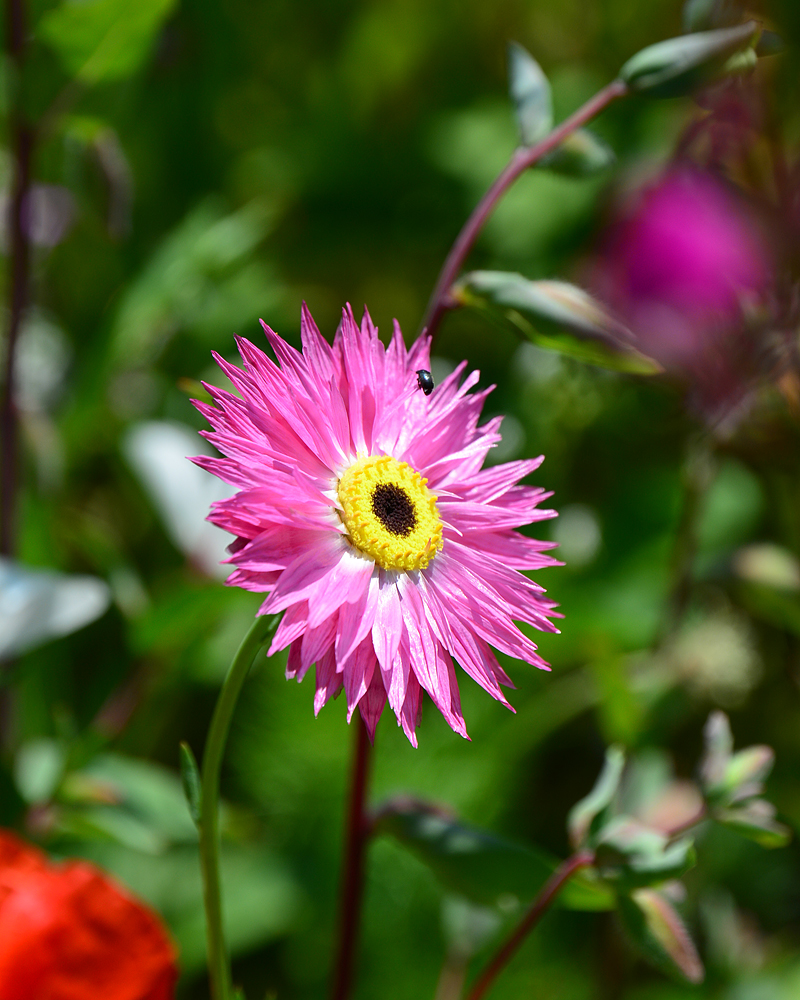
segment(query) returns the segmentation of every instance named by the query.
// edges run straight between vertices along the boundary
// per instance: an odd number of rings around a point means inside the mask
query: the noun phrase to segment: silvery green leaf
[[[49,738],[37,738],[22,744],[14,758],[14,780],[20,794],[27,803],[34,804],[48,801],[53,795],[63,774],[65,759],[64,749],[59,741]]]
[[[228,575],[229,568],[219,564],[227,556],[226,547],[231,540],[228,534],[206,520],[211,504],[230,495],[234,489],[188,460],[187,456],[211,451],[202,439],[188,426],[173,422],[148,421],[135,424],[128,429],[122,444],[123,453],[149,495],[171,540],[192,562],[210,576],[222,578]]]
[[[538,161],[536,167],[549,170],[560,175],[574,177],[585,177],[593,175],[613,165],[616,159],[615,153],[606,142],[590,130],[581,128],[572,133],[554,150]]]
[[[683,7],[682,18],[683,28],[686,33],[698,32],[706,30],[730,27],[739,23],[743,13],[743,7],[739,0],[686,0]]]
[[[725,63],[737,53],[751,46],[760,30],[755,20],[735,27],[699,32],[666,40],[647,47],[635,55],[622,66],[619,76],[634,92],[643,92],[655,97],[669,97],[687,93],[699,85],[725,72]]]
[[[124,814],[147,826],[164,843],[194,843],[197,838],[195,827],[187,812],[180,779],[174,771],[159,764],[115,753],[104,753],[93,758],[87,766],[78,773],[82,776],[105,784],[113,796],[114,803],[113,812],[118,816]]]
[[[636,349],[633,334],[585,291],[566,282],[547,280],[532,281],[517,273],[488,271],[474,271],[463,276],[451,289],[451,296],[459,303],[482,311],[490,318],[522,333],[536,345],[601,367],[640,374],[654,374],[663,370],[659,364]]]
[[[715,711],[710,714],[704,728],[705,751],[699,767],[702,786],[705,794],[709,795],[723,782],[726,768],[733,751],[733,738],[727,716],[722,711]]]
[[[742,806],[713,811],[714,820],[748,839],[753,840],[766,848],[778,848],[786,846],[791,838],[791,830],[783,824],[775,820],[775,807],[764,799],[754,799]]]
[[[551,131],[553,123],[552,96],[549,83],[539,64],[522,46],[515,42],[509,42],[508,47],[509,77],[509,91],[514,103],[515,113],[521,143],[525,146],[532,146]]]
[[[558,865],[558,860],[544,852],[517,844],[448,816],[427,803],[404,799],[390,802],[377,812],[374,829],[377,834],[390,834],[415,853],[434,873],[445,888],[477,904],[494,906],[502,896],[512,895],[524,902],[534,898]],[[567,908],[583,910],[600,910],[612,908],[613,897],[609,890],[598,882],[591,871],[579,873],[568,882],[558,900]]]
[[[91,576],[68,575],[49,570],[28,568],[12,560],[0,557],[0,660],[10,658],[53,639],[77,631],[101,616],[109,606],[111,597],[109,586],[101,579]]]
[[[567,823],[571,843],[576,849],[585,845],[590,838],[591,833],[596,832],[597,822],[611,803],[618,792],[625,762],[625,755],[621,747],[613,746],[607,749],[604,765],[599,777],[591,791],[571,809]]]
[[[725,770],[724,783],[724,790],[730,794],[732,801],[739,801],[759,795],[763,792],[763,785],[774,764],[775,756],[773,749],[765,745],[755,745],[736,752],[731,758]]]
[[[751,799],[763,792],[763,785],[774,764],[774,752],[770,746],[756,745],[732,753],[732,737],[727,717],[721,712],[714,712],[710,716],[705,728],[706,749],[700,768],[704,794],[711,808],[718,809]]]
[[[619,898],[618,911],[624,927],[633,942],[650,961],[663,971],[694,984],[702,982],[704,975],[703,966],[688,930],[672,904],[663,892],[650,888],[641,888]]]
[[[599,874],[620,889],[629,890],[636,887],[659,884],[671,879],[679,878],[695,864],[696,857],[691,837],[672,842],[660,831],[650,828],[631,817],[619,816],[610,820],[597,832],[595,856]]]

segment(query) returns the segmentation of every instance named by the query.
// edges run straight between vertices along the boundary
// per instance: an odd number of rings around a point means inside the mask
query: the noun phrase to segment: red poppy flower
[[[72,860],[53,865],[44,853],[5,830],[0,830],[0,1000],[172,1000],[177,974],[175,950],[158,918],[96,867],[84,861]]]

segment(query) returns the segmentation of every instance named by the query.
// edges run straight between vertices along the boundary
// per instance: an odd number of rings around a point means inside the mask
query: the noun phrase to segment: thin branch
[[[594,863],[594,855],[586,850],[576,853],[564,861],[548,880],[522,920],[505,942],[469,992],[467,1000],[480,1000],[487,992],[499,974],[503,970],[527,936],[537,924],[571,876],[581,869]]]
[[[483,226],[504,193],[521,174],[558,146],[568,136],[594,117],[612,102],[628,93],[628,86],[622,80],[614,80],[595,95],[538,143],[530,147],[518,147],[507,165],[478,204],[462,228],[445,261],[430,299],[422,325],[431,337],[435,336],[445,312],[454,306],[448,293]]]
[[[29,226],[31,171],[35,131],[25,119],[20,106],[20,89],[26,52],[26,21],[24,0],[6,0],[6,48],[12,74],[10,119],[13,149],[13,171],[12,190],[8,208],[8,221],[10,268],[8,291],[8,325],[5,356],[5,376],[0,405],[0,439],[2,443],[2,457],[0,461],[0,555],[12,555],[15,549],[15,514],[18,477],[18,424],[15,400],[15,355],[18,338],[30,294],[30,245]]]
[[[339,942],[337,961],[331,996],[333,1000],[346,1000],[350,995],[353,983],[356,950],[358,941],[363,890],[365,850],[369,835],[371,824],[365,808],[369,767],[372,748],[365,724],[357,711],[355,722],[356,733],[352,769],[350,795],[343,869],[343,879],[340,899]]]

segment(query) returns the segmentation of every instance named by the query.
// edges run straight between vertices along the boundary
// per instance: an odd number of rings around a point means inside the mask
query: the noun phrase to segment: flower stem
[[[8,330],[6,340],[5,377],[0,405],[0,437],[2,441],[2,461],[0,465],[0,555],[11,555],[14,551],[16,493],[18,476],[18,426],[14,384],[16,344],[29,298],[30,274],[30,243],[28,218],[30,200],[31,172],[35,133],[33,128],[25,119],[21,107],[20,89],[26,53],[26,21],[24,0],[6,0],[6,47],[11,73],[11,89],[10,127],[13,150],[13,172],[11,196],[8,205],[9,261],[8,302]]]
[[[358,939],[362,898],[365,849],[370,834],[370,824],[365,807],[369,767],[372,748],[366,728],[360,714],[356,712],[355,737],[346,838],[344,851],[343,874],[339,912],[339,942],[336,967],[331,996],[333,1000],[347,1000],[352,989],[355,956]]]
[[[422,325],[431,337],[435,336],[445,312],[454,306],[450,296],[450,289],[483,226],[504,193],[521,174],[558,146],[566,137],[590,120],[616,99],[626,95],[629,91],[627,86],[622,80],[614,80],[594,96],[539,142],[530,147],[520,147],[516,149],[507,165],[494,182],[467,220],[452,247],[444,263],[431,296]]]
[[[212,1000],[230,1000],[232,995],[231,974],[223,928],[219,864],[219,784],[222,760],[233,713],[244,682],[256,655],[275,630],[280,619],[276,616],[258,616],[240,645],[223,683],[212,718],[203,754],[201,786],[201,803],[199,827],[201,869],[203,878],[207,941],[207,954]]]
[[[473,986],[466,1000],[480,1000],[486,993],[497,977],[513,956],[525,938],[536,925],[570,877],[581,868],[591,865],[594,861],[594,855],[587,851],[580,851],[566,859],[556,870],[544,886],[524,917],[499,950]]]

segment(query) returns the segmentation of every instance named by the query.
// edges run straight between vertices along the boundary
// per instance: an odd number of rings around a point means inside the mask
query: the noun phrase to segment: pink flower
[[[599,264],[599,283],[604,294],[637,333],[643,350],[692,381],[702,409],[707,413],[739,397],[753,365],[753,343],[746,330],[746,314],[753,305],[764,299],[771,282],[771,269],[765,241],[743,199],[712,174],[691,166],[677,166],[640,194],[633,210],[616,225]]]
[[[209,519],[237,537],[229,549],[235,569],[227,583],[268,594],[258,613],[284,613],[269,652],[289,648],[287,677],[300,679],[316,663],[315,713],[344,687],[350,719],[357,706],[372,737],[387,699],[413,746],[425,690],[454,730],[467,738],[453,661],[496,699],[510,708],[500,685],[513,686],[489,646],[541,668],[547,667],[515,620],[552,632],[553,603],[542,598],[543,589],[520,572],[556,564],[544,551],[552,545],[522,536],[513,529],[555,514],[536,506],[550,494],[517,482],[540,465],[543,457],[481,469],[488,451],[499,439],[500,417],[477,426],[486,392],[468,393],[480,377],[474,371],[459,385],[465,362],[427,396],[419,388],[417,371],[429,368],[429,339],[423,336],[407,351],[398,325],[387,349],[367,313],[359,329],[348,306],[331,348],[303,306],[301,354],[261,322],[279,365],[245,339],[237,340],[245,371],[215,357],[241,397],[208,385],[217,406],[195,403],[215,430],[204,434],[225,457],[193,460],[240,490],[231,498],[214,503]]]

